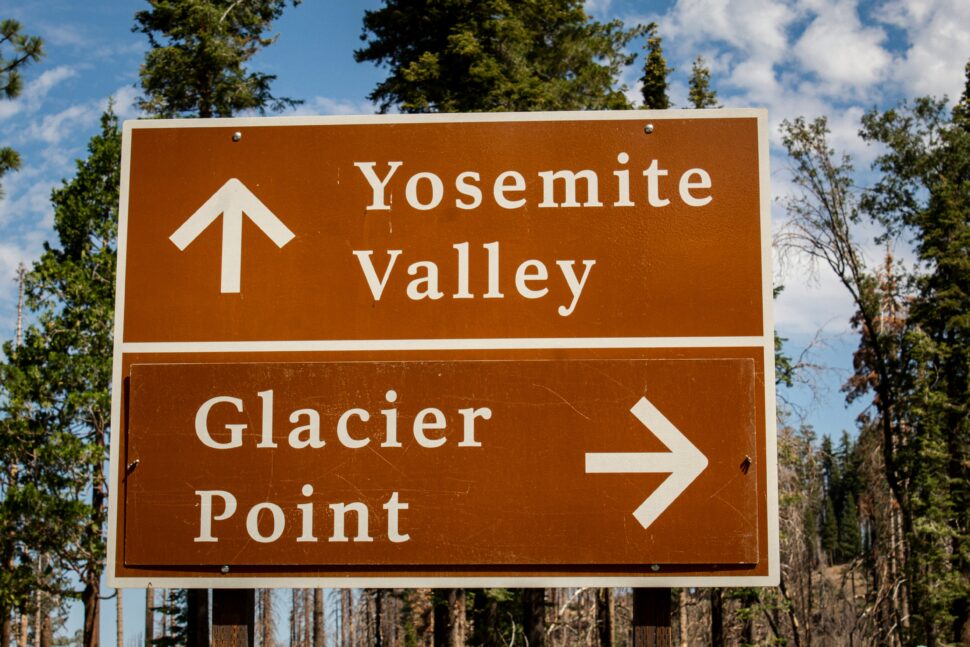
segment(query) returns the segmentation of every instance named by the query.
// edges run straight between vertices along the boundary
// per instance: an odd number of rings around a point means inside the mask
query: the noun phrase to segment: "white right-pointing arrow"
[[[671,475],[632,513],[644,529],[648,528],[704,470],[708,464],[708,459],[652,404],[644,396],[630,409],[634,416],[658,438],[671,451],[660,453],[586,453],[586,473],[668,473]]]

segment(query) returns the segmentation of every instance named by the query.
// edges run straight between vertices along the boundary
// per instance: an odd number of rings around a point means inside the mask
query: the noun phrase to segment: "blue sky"
[[[686,82],[694,56],[702,53],[712,67],[712,81],[725,107],[768,107],[772,129],[772,185],[776,199],[792,189],[776,126],[786,117],[828,115],[835,147],[855,155],[858,168],[865,169],[876,154],[856,137],[860,117],[869,107],[887,108],[901,98],[929,94],[957,97],[963,88],[963,68],[970,55],[970,2],[963,0],[683,0],[660,2],[589,0],[588,9],[598,20],[620,18],[629,25],[657,20],[669,63],[673,68],[671,95],[676,106],[686,105]],[[26,32],[44,38],[47,58],[25,71],[25,92],[17,101],[0,101],[0,144],[16,147],[23,157],[23,169],[2,179],[6,196],[0,203],[0,339],[14,336],[16,306],[15,270],[19,262],[31,263],[51,236],[50,190],[64,178],[69,178],[110,96],[122,118],[136,118],[137,72],[147,45],[145,36],[131,31],[134,13],[147,4],[137,0],[3,0],[0,15],[21,21]],[[253,61],[256,68],[277,75],[275,94],[306,100],[299,112],[317,114],[373,113],[367,94],[382,77],[382,70],[353,62],[352,51],[358,45],[363,11],[380,3],[345,0],[308,0],[288,10],[274,28],[280,39]],[[799,258],[776,264],[776,276],[787,288],[776,305],[777,326],[795,356],[810,348],[809,358],[826,369],[808,376],[818,387],[817,394],[805,386],[786,394],[821,432],[836,434],[851,427],[855,412],[846,410],[838,388],[847,375],[854,338],[847,325],[852,310],[844,291],[822,267],[816,273]],[[125,597],[129,637],[141,630],[143,593],[134,591]],[[103,618],[106,641],[113,635],[113,603],[106,603]],[[883,250],[863,238],[872,264],[878,263]],[[636,97],[636,66],[624,78]],[[784,209],[775,207],[775,228],[784,224]],[[859,181],[864,184],[869,176],[861,171]]]

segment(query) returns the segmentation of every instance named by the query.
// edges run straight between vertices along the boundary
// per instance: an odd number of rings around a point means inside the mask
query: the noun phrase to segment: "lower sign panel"
[[[758,561],[755,366],[751,359],[612,360],[445,361],[206,364],[135,364],[130,370],[123,557],[126,566],[211,566],[352,567],[384,565],[441,568],[457,565],[532,567],[692,564],[755,565]]]

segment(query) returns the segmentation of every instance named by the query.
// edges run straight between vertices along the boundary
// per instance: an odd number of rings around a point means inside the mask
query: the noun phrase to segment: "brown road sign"
[[[773,375],[765,113],[745,110],[160,121],[125,124],[119,261],[113,428],[109,579],[119,586],[434,585],[692,585],[771,584],[778,574]]]

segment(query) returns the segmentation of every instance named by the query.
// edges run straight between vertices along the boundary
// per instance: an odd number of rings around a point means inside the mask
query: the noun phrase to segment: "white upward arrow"
[[[652,404],[644,396],[630,409],[634,416],[658,438],[671,451],[662,453],[586,453],[586,473],[671,473],[668,477],[632,514],[644,529],[648,528],[707,467],[708,459]]]
[[[170,236],[170,240],[182,251],[200,234],[222,214],[222,227],[221,293],[240,293],[243,213],[267,235],[280,249],[294,237],[293,232],[274,214],[238,179],[232,177],[200,207]]]

